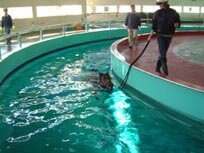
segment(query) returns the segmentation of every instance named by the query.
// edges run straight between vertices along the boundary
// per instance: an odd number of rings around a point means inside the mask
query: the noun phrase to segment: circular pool
[[[0,152],[5,153],[26,153],[34,151],[40,153],[62,153],[66,152],[71,153],[88,153],[92,152],[99,153],[145,153],[149,152],[156,153],[161,153],[165,152],[169,153],[176,152],[182,153],[191,152],[202,153],[204,147],[204,143],[200,136],[203,135],[203,129],[194,130],[188,125],[174,119],[158,108],[147,105],[148,98],[136,96],[127,91],[122,91],[114,87],[114,91],[110,94],[101,90],[92,80],[97,79],[97,71],[107,71],[110,66],[109,46],[113,43],[113,40],[77,46],[67,49],[45,56],[26,65],[11,76],[0,88]]]

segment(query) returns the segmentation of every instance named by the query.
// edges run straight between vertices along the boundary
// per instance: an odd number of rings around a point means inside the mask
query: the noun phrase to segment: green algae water
[[[104,73],[110,69],[110,58],[109,47],[113,41],[106,41],[97,43],[79,46],[74,48],[66,49],[39,59],[23,67],[9,78],[0,88],[0,153],[204,153],[204,141],[200,137],[204,132],[204,127],[199,128],[198,134],[191,126],[174,120],[157,108],[146,105],[147,101],[129,93],[125,93],[115,87],[112,93],[108,93],[100,90],[96,83],[97,81],[97,72]]]

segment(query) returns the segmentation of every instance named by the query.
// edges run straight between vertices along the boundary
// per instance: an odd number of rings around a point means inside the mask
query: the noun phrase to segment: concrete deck
[[[157,40],[156,37],[152,38],[152,39],[148,47],[143,55],[134,65],[135,66],[139,68],[159,76],[178,83],[191,87],[201,90],[204,90],[204,65],[200,65],[189,61],[180,56],[176,55],[175,50],[174,52],[176,46],[180,44],[193,41],[200,40],[204,39],[204,32],[179,32],[175,34],[173,38],[167,54],[168,64],[169,74],[168,76],[155,72],[156,63],[159,55],[158,48]],[[126,62],[131,63],[138,55],[141,52],[147,41],[147,36],[141,36],[139,40],[139,45],[136,47],[135,45],[131,50],[128,46],[128,40],[124,39],[115,44],[117,49],[121,54],[121,55],[125,57]]]

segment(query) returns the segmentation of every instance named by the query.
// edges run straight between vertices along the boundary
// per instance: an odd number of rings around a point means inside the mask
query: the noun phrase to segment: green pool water
[[[199,134],[203,134],[204,128],[199,129],[198,134],[190,125],[174,120],[162,111],[157,108],[147,105],[148,101],[131,93],[122,91],[115,87],[112,93],[108,93],[100,90],[96,83],[97,79],[97,72],[106,72],[110,67],[109,47],[113,41],[106,41],[104,42],[94,43],[67,49],[61,51],[36,60],[22,68],[11,76],[0,88],[0,153],[204,153],[204,143]]]

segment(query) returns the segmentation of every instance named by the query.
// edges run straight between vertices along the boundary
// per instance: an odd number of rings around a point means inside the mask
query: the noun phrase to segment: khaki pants
[[[136,45],[138,45],[138,34],[137,36],[138,30],[136,29],[128,29],[129,42],[129,46],[132,47],[134,45],[138,46]]]
[[[5,36],[9,36],[10,34],[10,28],[9,27],[5,27]],[[7,44],[11,44],[11,38],[7,38]]]

